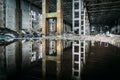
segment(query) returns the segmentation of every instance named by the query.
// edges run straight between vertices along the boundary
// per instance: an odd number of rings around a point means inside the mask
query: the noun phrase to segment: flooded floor
[[[42,68],[43,63],[41,51],[41,41],[37,40],[33,41],[34,40],[30,41],[28,40],[26,41],[22,40],[24,41],[19,41],[9,44],[0,46],[0,80],[46,80],[76,80],[72,78],[72,46],[69,46],[63,50],[63,53],[62,58],[60,62],[61,63],[58,67],[56,61],[49,61],[51,60],[46,61],[46,69],[43,73],[43,66]],[[84,66],[82,71],[81,72],[81,80],[113,80],[120,79],[119,77],[120,67],[120,47],[114,46],[106,43],[94,42],[96,43],[92,43],[88,49],[89,49],[87,54],[86,52],[86,63]],[[60,75],[57,75],[57,73],[60,73]],[[61,68],[60,72],[59,69],[59,68]],[[44,76],[42,75],[45,74]]]
[[[100,44],[101,43],[95,43],[95,44],[92,48],[91,46],[91,50],[88,57],[86,66],[84,66],[84,69],[82,73],[82,80],[116,80],[120,79],[119,75],[120,69],[120,47],[118,47],[108,44],[104,43]]]

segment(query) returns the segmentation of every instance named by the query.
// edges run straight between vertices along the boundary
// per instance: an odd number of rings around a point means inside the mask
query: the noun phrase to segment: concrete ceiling
[[[85,0],[85,2],[87,9],[88,14],[90,22],[90,23],[94,25],[95,24],[101,24],[105,25],[113,23],[119,18],[120,18],[120,0]],[[64,2],[63,11],[64,17],[64,21],[65,21],[70,24],[72,25],[72,0],[63,0]],[[37,6],[42,9],[42,0],[28,0],[26,1],[31,1],[31,3]],[[51,5],[50,8],[51,11],[55,9],[55,2],[52,2],[56,0],[48,0]]]
[[[64,22],[68,23],[68,24],[72,25],[72,0],[63,0],[64,2],[63,1],[64,6],[63,4],[63,10]],[[42,9],[42,0],[26,0],[28,1],[40,8]],[[55,9],[55,0],[48,0],[50,4],[50,5],[49,8],[50,6],[50,11],[54,11]]]
[[[120,0],[86,0],[87,9],[89,16],[91,24],[97,24],[110,25],[115,23],[115,21],[117,21],[120,17]]]

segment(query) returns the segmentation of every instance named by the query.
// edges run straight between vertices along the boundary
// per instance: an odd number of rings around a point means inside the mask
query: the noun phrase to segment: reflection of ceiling
[[[97,23],[102,24],[110,24],[114,22],[119,18],[120,18],[120,0],[85,0],[85,3],[87,7],[88,13],[90,19],[90,23],[93,24],[99,24]],[[63,12],[64,16],[64,20],[69,23],[72,24],[72,0],[63,0],[64,2]],[[39,7],[42,8],[42,0],[28,0],[26,1],[31,1],[32,4],[34,4]],[[47,0],[50,1],[51,6],[50,9],[51,11],[56,8],[54,6],[55,4],[55,2],[51,2],[56,0]]]

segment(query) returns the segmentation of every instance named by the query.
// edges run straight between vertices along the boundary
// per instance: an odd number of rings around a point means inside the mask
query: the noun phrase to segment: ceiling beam
[[[89,14],[90,13],[102,12],[113,11],[120,11],[120,9],[106,9],[102,10],[88,10]]]
[[[87,4],[87,6],[97,6],[106,5],[110,5],[113,4],[111,5],[115,4],[113,5],[118,4],[120,3],[120,1],[115,1],[113,2],[105,2],[99,3]],[[91,1],[92,1],[93,0],[91,0]]]
[[[94,16],[95,17],[102,16],[100,17],[107,16],[105,17],[109,16],[111,17],[114,16],[120,16],[120,14],[101,14],[103,15],[99,14],[92,14],[89,16]]]
[[[120,14],[120,12],[105,12],[107,13],[103,12],[99,12],[97,13],[89,13],[91,14],[95,14],[102,15],[106,14],[104,15],[111,14]]]
[[[111,8],[118,9],[119,8],[120,10],[120,5],[116,5],[118,6],[107,6],[95,7],[91,7],[93,8],[88,7],[89,10],[96,10],[99,9],[97,10],[102,9],[113,9]]]

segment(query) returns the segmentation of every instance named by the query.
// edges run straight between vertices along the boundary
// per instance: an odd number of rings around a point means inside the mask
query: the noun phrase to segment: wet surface
[[[14,42],[7,45],[1,45],[0,48],[0,80],[44,80],[45,77],[46,79],[47,80],[75,80],[73,79],[72,78],[72,46],[68,46],[70,47],[64,49],[61,61],[61,65],[59,66],[57,66],[57,62],[55,61],[46,61],[46,70],[47,71],[43,72],[42,63],[43,63],[42,59],[42,55],[41,51],[42,45],[40,40],[21,40]],[[114,46],[106,43],[94,42],[96,43],[91,43],[91,44],[90,48],[88,48],[89,53],[87,53],[86,59],[86,63],[81,73],[81,80],[114,80],[119,79],[120,65],[120,47]],[[59,77],[58,75],[57,77],[57,69],[60,68],[61,68]],[[43,76],[44,72],[46,75]]]
[[[82,75],[82,79],[85,80],[113,80],[120,79],[119,75],[120,69],[120,47],[113,46],[109,44],[105,43],[95,43],[95,45],[91,47],[91,51],[88,57],[88,59],[86,63],[87,63],[85,67],[84,68]]]

